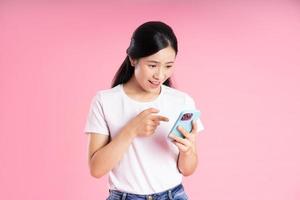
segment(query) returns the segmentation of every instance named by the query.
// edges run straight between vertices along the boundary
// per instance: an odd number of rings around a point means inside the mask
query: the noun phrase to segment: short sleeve
[[[200,110],[196,108],[195,103],[195,102],[191,96],[187,95],[186,98],[186,107],[189,109],[196,109],[200,111],[200,116],[197,120],[196,123],[197,121],[197,131],[196,131],[197,133],[203,131],[204,129],[203,122],[202,124],[201,117],[201,112]]]
[[[106,122],[105,117],[103,110],[103,106],[100,93],[97,93],[92,99],[85,126],[84,131],[86,133],[91,133],[91,132],[100,134],[109,135],[109,129]]]

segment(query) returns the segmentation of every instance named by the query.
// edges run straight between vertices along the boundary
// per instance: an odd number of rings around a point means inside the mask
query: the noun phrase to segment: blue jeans
[[[109,190],[110,195],[109,196],[106,200],[188,200],[188,197],[184,190],[184,188],[182,184],[179,184],[179,185],[168,190],[158,193],[147,195],[143,195],[128,193],[115,190]]]

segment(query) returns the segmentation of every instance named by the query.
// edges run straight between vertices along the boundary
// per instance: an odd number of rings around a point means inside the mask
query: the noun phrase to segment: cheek
[[[152,71],[151,68],[147,67],[143,67],[142,69],[141,67],[141,72],[139,73],[141,73],[143,77],[151,77],[154,73],[153,69]]]
[[[147,75],[148,77],[150,73],[151,75],[151,71],[147,70],[147,68],[139,66],[139,67],[135,69],[134,73],[136,78],[141,80],[147,78]]]
[[[166,71],[166,76],[168,77],[172,76],[172,75],[174,71],[174,69],[172,68]]]

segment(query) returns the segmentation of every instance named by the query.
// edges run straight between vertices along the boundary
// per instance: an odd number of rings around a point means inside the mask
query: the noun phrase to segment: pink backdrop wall
[[[300,84],[300,3],[296,1],[226,1],[138,1],[102,2],[78,0],[74,3],[56,3],[1,1],[0,6],[0,87],[1,91],[0,108],[0,199],[11,200],[56,199],[89,200],[104,199],[107,195],[107,177],[98,180],[90,176],[87,163],[87,136],[82,133],[91,99],[97,90],[108,88],[114,74],[125,57],[125,51],[128,46],[132,32],[140,24],[149,20],[162,20],[173,27],[179,41],[179,52],[176,62],[176,71],[174,78],[177,88],[187,92],[195,98],[198,107],[202,112],[202,119],[206,129],[198,138],[199,164],[196,172],[192,176],[184,178],[186,189],[192,200],[267,200],[300,200],[300,138],[299,134],[300,100],[299,88]]]

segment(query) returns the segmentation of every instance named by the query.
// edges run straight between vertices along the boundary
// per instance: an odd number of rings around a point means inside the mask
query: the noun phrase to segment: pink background
[[[192,176],[184,178],[185,187],[192,200],[300,200],[300,138],[299,134],[300,100],[299,88],[300,84],[300,3],[296,1],[174,1],[112,1],[102,2],[77,0],[76,2],[50,3],[31,1],[24,3],[14,1],[0,2],[0,87],[1,91],[0,108],[0,199],[10,200],[57,199],[88,200],[105,199],[108,193],[107,176],[101,179],[96,179],[90,176],[87,161],[87,137],[83,131],[91,99],[97,90],[108,88],[114,74],[125,57],[125,51],[128,46],[132,32],[140,24],[149,20],[161,20],[172,26],[179,40],[179,52],[176,62],[176,71],[174,78],[177,88],[187,92],[195,99],[198,107],[202,112],[202,120],[206,129],[198,138],[199,164],[197,170]]]

